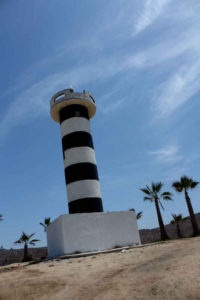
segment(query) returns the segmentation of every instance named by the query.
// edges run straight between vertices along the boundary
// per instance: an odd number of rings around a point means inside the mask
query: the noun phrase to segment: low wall
[[[24,252],[24,249],[0,249],[0,266],[6,265],[22,261]],[[47,257],[47,248],[45,247],[41,247],[39,248],[29,248],[28,251],[29,256],[31,256],[32,260],[40,259],[43,258]]]
[[[152,229],[143,229],[139,231],[142,244],[154,242],[160,240],[160,230],[159,228],[156,228]],[[188,219],[179,223],[180,227],[180,230],[183,237],[190,237],[192,234],[193,233],[190,219],[189,217]],[[174,224],[167,224],[169,225],[165,225],[165,228],[167,233],[169,237],[174,238],[178,238],[177,233],[176,225]],[[200,213],[196,213],[198,214],[195,214],[197,222],[200,229]]]

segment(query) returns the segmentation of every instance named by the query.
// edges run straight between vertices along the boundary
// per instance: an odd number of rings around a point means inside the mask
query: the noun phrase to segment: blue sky
[[[45,0],[23,1],[1,0],[0,5],[0,55],[1,59],[0,102],[0,211],[5,219],[0,225],[0,244],[10,249],[23,230],[28,233],[34,232],[41,241],[38,245],[46,245],[45,235],[39,223],[49,216],[54,219],[67,211],[67,200],[65,186],[59,125],[49,118],[49,100],[54,93],[71,85],[77,91],[88,90],[94,95],[97,106],[97,113],[91,122],[105,211],[125,210],[134,207],[136,211],[143,210],[144,214],[139,223],[139,228],[150,228],[157,227],[157,219],[154,206],[150,203],[143,202],[143,196],[139,188],[154,181],[161,181],[165,183],[163,190],[171,190],[171,183],[185,173],[199,181],[200,143],[199,123],[200,95],[199,77],[200,73],[200,0],[157,0],[113,0],[109,1],[75,0],[61,1]],[[172,213],[188,214],[183,195],[177,195],[174,191],[174,202],[164,203],[163,219],[165,223],[169,222]],[[200,210],[199,194],[200,186],[190,193],[195,212]]]

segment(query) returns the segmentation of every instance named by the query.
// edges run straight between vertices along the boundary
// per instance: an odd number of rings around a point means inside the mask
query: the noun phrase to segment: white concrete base
[[[52,258],[61,255],[84,252],[104,250],[131,245],[135,245],[140,244],[140,239],[135,213],[131,211],[122,211],[118,212],[88,213],[62,215],[46,228],[47,235],[48,253],[49,258]]]

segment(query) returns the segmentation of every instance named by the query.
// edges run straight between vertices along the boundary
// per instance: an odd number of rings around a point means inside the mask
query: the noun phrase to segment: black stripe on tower
[[[64,151],[71,148],[85,146],[89,147],[94,148],[93,144],[93,140],[91,134],[87,132],[83,131],[77,131],[73,132],[64,136],[62,139],[62,143],[63,151]]]
[[[88,110],[85,106],[81,105],[78,105],[75,104],[67,106],[62,109],[61,108],[60,115],[60,124],[65,120],[70,118],[77,117],[83,117],[89,120]]]
[[[79,163],[71,165],[65,168],[65,174],[66,184],[81,180],[89,180],[87,179],[99,180],[98,174],[97,167],[95,164],[86,162],[84,163]]]
[[[68,204],[69,208],[69,212],[70,214],[77,213],[84,213],[99,212],[103,212],[102,198],[94,198],[90,197],[92,198],[84,198],[73,201],[69,203]]]

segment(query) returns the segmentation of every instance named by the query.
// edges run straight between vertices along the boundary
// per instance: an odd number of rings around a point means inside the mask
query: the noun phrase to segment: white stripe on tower
[[[100,185],[98,180],[83,180],[79,181],[76,181],[67,185],[68,202],[70,203],[70,202],[81,199],[94,197],[95,198],[101,198]]]
[[[68,119],[64,120],[61,124],[61,135],[62,137],[73,132],[80,131],[84,131],[90,133],[91,133],[89,120],[83,117],[75,117]]]
[[[96,164],[96,161],[94,149],[93,149],[89,147],[84,147],[84,146],[82,147],[70,148],[63,153],[65,154],[64,157],[65,157],[64,162],[64,166],[65,168],[71,165],[79,163],[87,162],[91,163]]]

